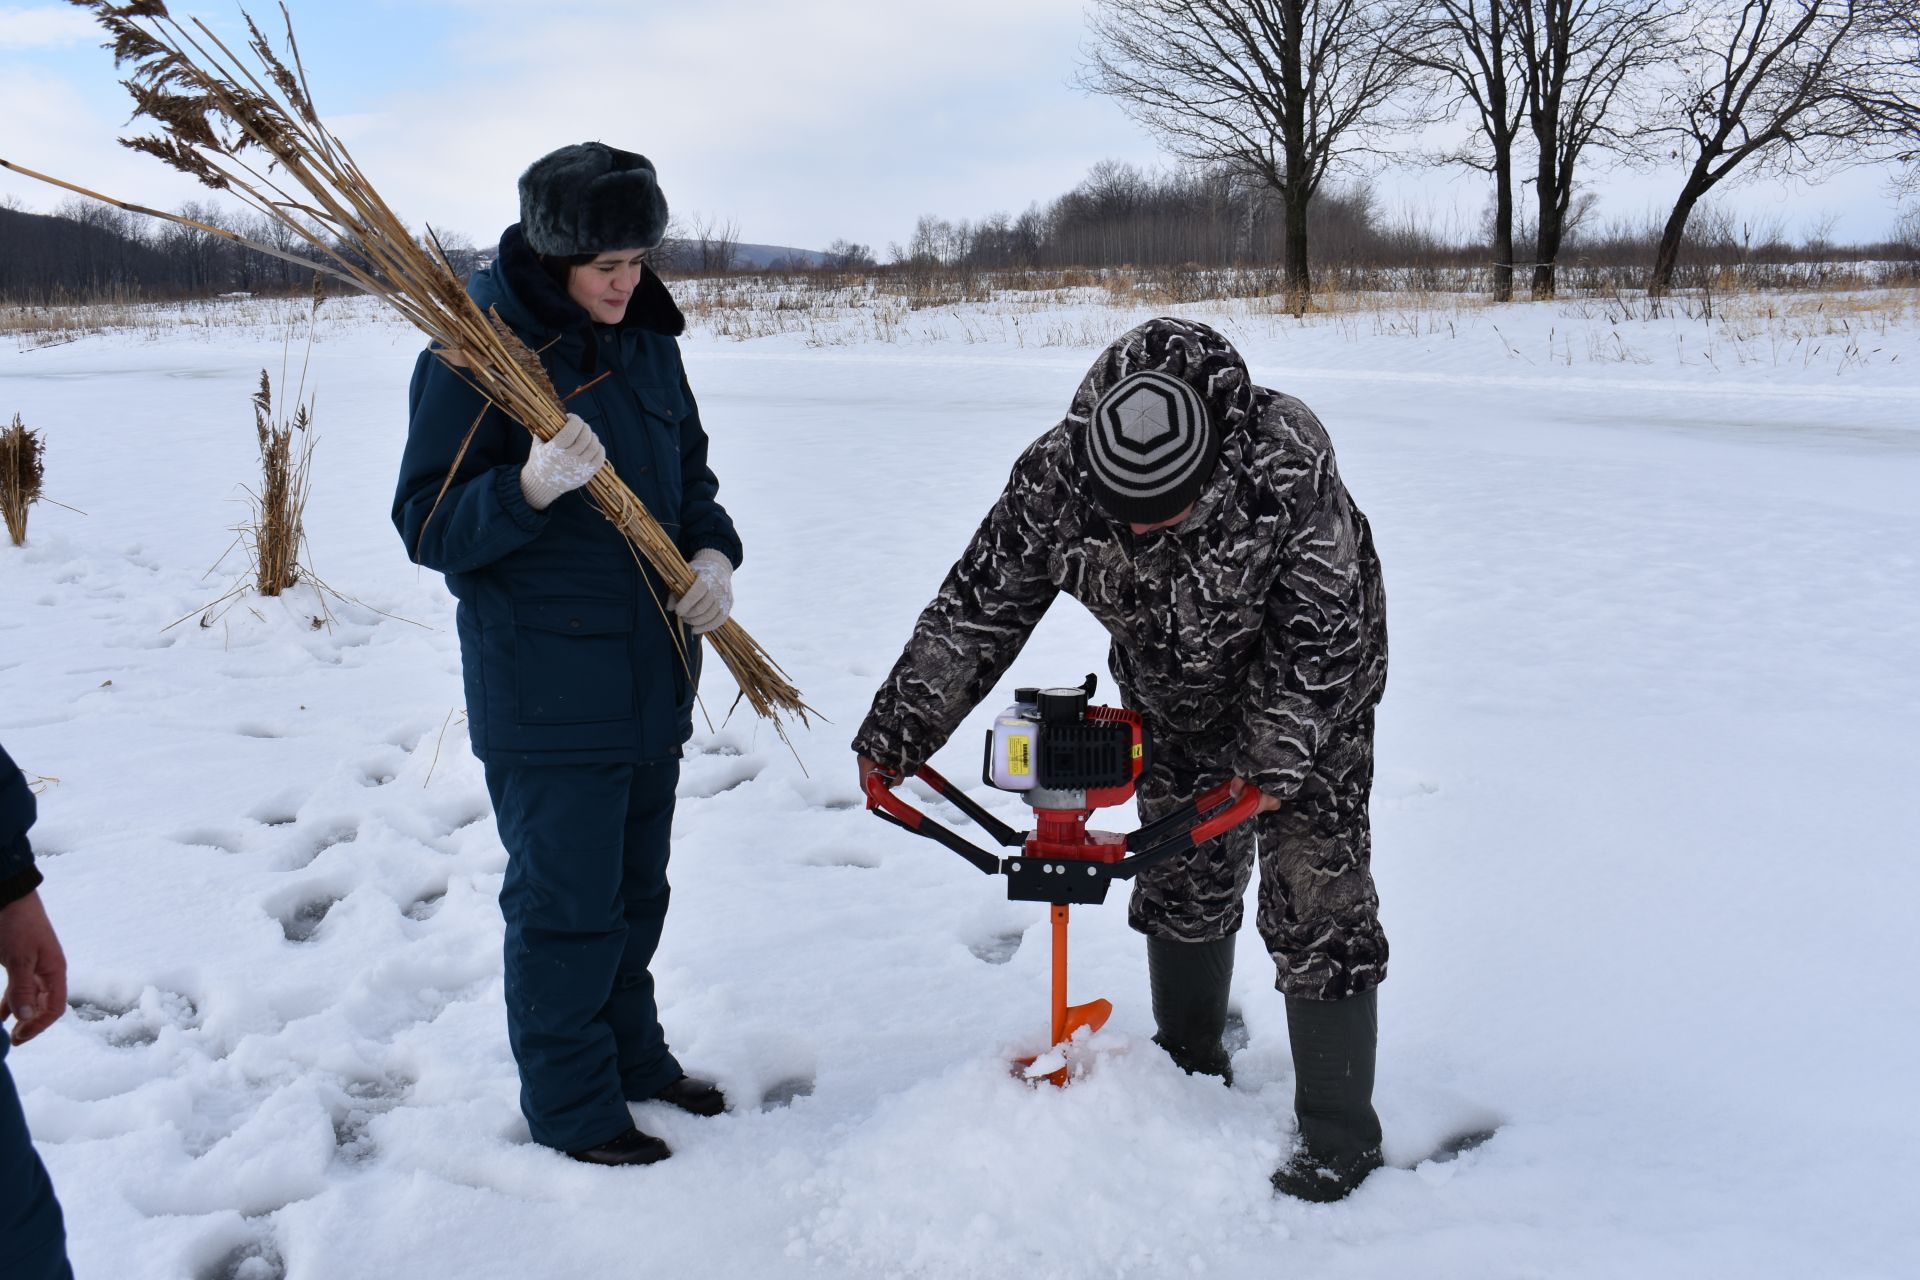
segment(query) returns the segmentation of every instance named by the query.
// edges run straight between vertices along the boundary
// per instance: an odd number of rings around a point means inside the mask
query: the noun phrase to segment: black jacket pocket
[[[582,598],[521,600],[513,603],[515,688],[519,721],[528,724],[590,723],[631,718],[636,712],[633,643],[634,621],[631,601]]]

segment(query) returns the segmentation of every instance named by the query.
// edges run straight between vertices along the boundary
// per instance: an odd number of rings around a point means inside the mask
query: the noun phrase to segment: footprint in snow
[[[439,726],[431,726],[423,727],[417,723],[395,731],[386,738],[387,745],[395,747],[408,754],[412,754],[429,733]]]
[[[403,913],[406,918],[418,921],[424,921],[433,917],[437,912],[446,895],[446,888],[443,884],[439,889],[431,891],[416,898],[404,908]]]
[[[362,763],[359,767],[361,784],[366,787],[373,788],[390,785],[395,779],[404,760],[390,755],[383,755]]]
[[[796,1075],[775,1082],[762,1091],[759,1109],[764,1112],[787,1107],[799,1098],[811,1096],[814,1092],[815,1082],[811,1075]]]
[[[196,1004],[184,994],[148,987],[137,1000],[131,1002],[107,997],[92,998],[81,996],[70,998],[69,1005],[77,1023],[115,1048],[140,1048],[155,1043],[165,1028],[189,1029],[198,1025],[199,1016]]]
[[[882,865],[882,859],[878,854],[866,849],[852,849],[830,848],[816,851],[804,857],[803,861],[806,865],[826,867],[839,867],[859,869],[875,869]]]
[[[298,900],[275,914],[287,941],[298,944],[312,941],[327,915],[340,899],[330,895]]]
[[[710,752],[683,762],[678,794],[681,799],[712,799],[758,778],[763,766],[759,761],[748,757],[723,755]]]
[[[339,845],[353,842],[358,837],[358,828],[348,825],[333,825],[316,835],[309,833],[284,845],[274,859],[275,869],[283,871],[296,871],[306,868],[327,851]]]
[[[1222,1037],[1222,1042],[1229,1056],[1238,1053],[1250,1043],[1250,1035],[1246,1026],[1242,1012],[1238,1006],[1228,1006]]]
[[[287,1270],[274,1237],[268,1233],[235,1247],[223,1254],[210,1264],[194,1272],[194,1280],[284,1280]]]
[[[989,937],[968,943],[968,949],[978,960],[993,965],[1004,965],[1012,960],[1020,948],[1024,939],[1024,930],[1010,929],[994,934]]]
[[[224,853],[233,854],[240,852],[242,841],[238,834],[220,829],[206,828],[195,828],[183,832],[173,837],[174,842],[187,846],[211,848]]]
[[[373,1119],[403,1103],[414,1082],[402,1076],[346,1081],[330,1106],[337,1159],[348,1166],[366,1164],[377,1156],[378,1149],[369,1132]]]

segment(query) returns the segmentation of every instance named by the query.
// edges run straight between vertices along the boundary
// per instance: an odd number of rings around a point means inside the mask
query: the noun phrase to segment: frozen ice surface
[[[729,1089],[736,1109],[714,1121],[637,1106],[676,1157],[643,1171],[584,1168],[528,1143],[502,1025],[497,894],[504,862],[464,730],[451,604],[437,575],[410,566],[387,519],[415,338],[391,323],[334,321],[312,355],[319,439],[309,531],[314,569],[349,601],[248,599],[201,623],[254,463],[249,391],[283,356],[274,333],[165,327],[0,354],[0,406],[46,433],[49,494],[89,514],[36,507],[27,548],[0,547],[0,739],[46,787],[37,838],[72,972],[73,1012],[10,1061],[64,1202],[81,1277],[685,1276],[1897,1277],[1919,1260],[1920,1109],[1914,1102],[1920,602],[1920,329],[1912,307],[1854,349],[1679,319],[1617,321],[1570,303],[1295,322],[1203,306],[1244,348],[1260,382],[1300,395],[1329,425],[1347,482],[1372,520],[1387,574],[1394,666],[1380,722],[1374,856],[1394,958],[1381,998],[1380,1104],[1392,1166],[1334,1208],[1275,1200],[1266,1179],[1290,1143],[1292,1082],[1281,1001],[1257,938],[1242,935],[1233,998],[1245,1021],[1234,1089],[1178,1073],[1153,1046],[1142,952],[1118,901],[1074,912],[1072,998],[1115,1001],[1070,1089],[1023,1086],[1008,1060],[1046,1049],[1047,921],[950,855],[861,813],[846,743],[911,624],[1029,439],[1056,420],[1099,343],[1134,317],[1095,306],[1036,316],[917,319],[891,342],[809,346],[804,336],[685,343],[723,491],[747,541],[738,612],[826,718],[789,751],[741,710],[717,662],[685,768],[659,995],[676,1052]],[[1104,665],[1104,637],[1065,601],[936,765],[970,779],[983,727],[1016,683],[1071,681]],[[1445,1164],[1419,1158],[1462,1130],[1497,1121],[1497,1137]]]

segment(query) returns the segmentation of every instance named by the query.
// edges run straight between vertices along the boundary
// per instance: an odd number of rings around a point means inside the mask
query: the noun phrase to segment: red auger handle
[[[1229,807],[1198,824],[1192,829],[1191,840],[1195,846],[1224,833],[1255,815],[1264,797],[1258,788],[1248,783]],[[1203,814],[1232,799],[1232,784],[1230,780],[1210,790],[1195,800],[1197,810]]]
[[[1000,859],[989,851],[971,843],[949,828],[930,818],[894,793],[893,788],[900,781],[892,772],[877,767],[868,776],[866,783],[867,808],[881,818],[905,829],[933,840],[958,854],[983,873],[993,875],[1001,873]],[[929,769],[922,769],[918,775],[938,792],[951,800],[954,793],[944,778]]]
[[[1198,845],[1238,826],[1257,812],[1263,799],[1262,793],[1251,784],[1244,786],[1237,800],[1232,798],[1232,783],[1228,780],[1128,836],[1129,855],[1113,866],[1113,876],[1117,879],[1129,878],[1173,855],[1187,852]]]

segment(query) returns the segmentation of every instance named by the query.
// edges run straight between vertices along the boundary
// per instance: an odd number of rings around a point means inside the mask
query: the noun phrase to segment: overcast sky
[[[650,156],[675,212],[733,219],[746,241],[816,248],[842,237],[885,249],[908,238],[919,213],[969,219],[1059,196],[1102,159],[1164,164],[1154,142],[1111,103],[1071,87],[1085,35],[1083,0],[430,0],[385,4],[348,0],[289,0],[318,107],[390,203],[407,218],[490,242],[517,216],[515,178],[530,160],[559,145],[593,138]],[[67,5],[0,3],[0,156],[125,199],[170,208],[208,193],[152,160],[117,147],[130,107],[89,16]],[[1849,170],[1815,186],[1799,183],[1746,184],[1724,197],[1746,217],[1778,220],[1794,236],[1832,216],[1840,240],[1877,240],[1895,221],[1883,170]],[[1484,180],[1465,173],[1385,171],[1375,179],[1389,214],[1411,208],[1441,227],[1471,227],[1489,198]],[[1670,206],[1677,173],[1589,172],[1603,215],[1642,218]],[[0,195],[49,211],[62,193],[0,171]],[[173,4],[174,15],[199,14],[224,35],[237,25],[238,6]],[[271,0],[257,0],[256,17],[279,19]]]

